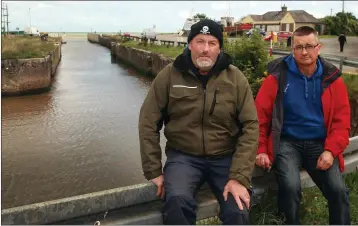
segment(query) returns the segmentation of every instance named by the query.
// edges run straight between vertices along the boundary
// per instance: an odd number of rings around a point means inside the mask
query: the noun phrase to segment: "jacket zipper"
[[[206,85],[204,86],[203,84],[203,91],[204,95],[203,100],[204,104],[203,102],[202,118],[201,129],[202,127],[202,139],[203,151],[205,157],[206,154],[205,147],[204,130],[204,117],[205,113],[206,97]],[[189,70],[189,74],[190,74],[201,82],[191,70]]]
[[[214,111],[216,104],[216,94],[217,96],[218,89],[215,90],[215,91],[213,100],[209,114],[210,115],[212,115]]]
[[[204,115],[205,111],[206,99],[206,87],[203,87],[204,95],[203,99],[204,99],[203,109],[202,114],[202,139],[203,147],[204,157],[206,154],[205,148],[204,133]]]

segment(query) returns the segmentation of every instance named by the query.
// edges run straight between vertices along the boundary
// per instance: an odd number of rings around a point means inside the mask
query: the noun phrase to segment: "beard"
[[[212,68],[213,64],[213,61],[208,57],[200,57],[196,59],[196,62],[200,70],[204,71],[208,71]]]

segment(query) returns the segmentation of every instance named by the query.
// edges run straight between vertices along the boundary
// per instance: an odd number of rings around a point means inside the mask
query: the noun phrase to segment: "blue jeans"
[[[286,138],[282,138],[280,144],[280,150],[275,159],[274,168],[279,187],[278,196],[278,207],[280,212],[284,214],[287,224],[300,224],[299,207],[301,199],[301,191],[300,168],[304,168],[321,191],[323,195],[328,201],[329,215],[329,223],[339,225],[344,224],[349,226],[350,222],[349,191],[345,184],[339,169],[338,159],[336,158],[330,168],[324,171],[316,169],[317,162],[319,157],[324,150],[324,141],[299,141]]]
[[[228,181],[228,177],[232,159],[232,155],[216,158],[197,157],[189,155],[173,150],[167,150],[167,160],[164,167],[164,186],[165,192],[164,203],[162,212],[163,218],[163,224],[175,225],[196,224],[196,212],[197,204],[195,200],[195,196],[199,188],[200,188],[206,180],[217,199],[220,206],[220,211],[219,218],[224,224],[237,225],[248,224],[248,210],[244,208],[243,212],[239,209],[233,196],[229,193],[227,201],[224,201],[223,194],[224,188]]]

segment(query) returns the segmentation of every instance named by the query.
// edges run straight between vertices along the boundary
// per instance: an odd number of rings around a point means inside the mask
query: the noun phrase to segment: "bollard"
[[[343,69],[343,65],[344,57],[342,56],[340,57],[340,61],[339,70],[342,71]]]

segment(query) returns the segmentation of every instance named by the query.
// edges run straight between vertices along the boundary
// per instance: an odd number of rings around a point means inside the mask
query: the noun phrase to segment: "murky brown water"
[[[133,70],[111,62],[109,50],[101,46],[88,43],[86,39],[75,39],[67,38],[68,43],[62,46],[62,60],[58,68],[56,79],[50,92],[38,95],[2,98],[2,208],[6,208],[61,198],[145,182],[141,168],[137,125],[139,110],[152,80],[139,75]]]

